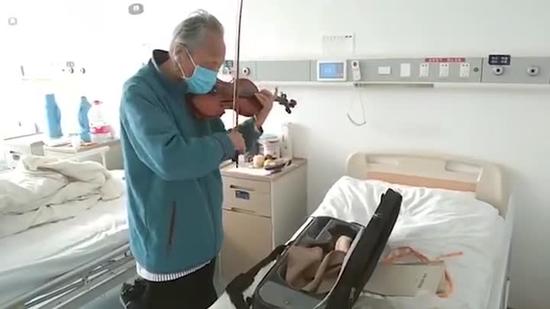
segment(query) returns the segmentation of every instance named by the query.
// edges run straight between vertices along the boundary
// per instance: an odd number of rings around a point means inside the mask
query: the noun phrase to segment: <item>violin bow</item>
[[[243,4],[243,0],[239,0],[239,5],[237,19],[236,45],[235,56],[235,76],[233,94],[233,109],[235,114],[234,123],[234,128],[236,131],[239,123],[239,112],[237,103],[238,95],[238,89],[240,69],[240,47],[241,29],[241,25]],[[238,159],[238,154],[236,151],[235,155],[236,167],[238,168],[239,164]]]

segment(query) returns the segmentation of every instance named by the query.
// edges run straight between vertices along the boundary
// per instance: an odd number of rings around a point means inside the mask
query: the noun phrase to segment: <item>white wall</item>
[[[309,210],[314,209],[328,188],[344,171],[344,160],[349,153],[356,150],[377,151],[443,152],[493,161],[506,167],[510,180],[515,184],[518,207],[512,262],[512,306],[517,309],[550,308],[550,303],[546,294],[550,289],[550,247],[546,238],[546,225],[550,218],[550,197],[545,193],[550,184],[549,164],[550,144],[548,140],[550,107],[550,90],[543,88],[384,89],[379,87],[366,89],[282,87],[288,94],[300,102],[290,118],[279,110],[274,112],[266,125],[268,130],[277,131],[283,119],[296,123],[295,152],[309,159]],[[467,0],[457,1],[427,0],[246,0],[243,21],[242,56],[249,59],[315,57],[321,54],[320,36],[324,32],[353,31],[356,35],[357,54],[368,56],[483,56],[491,52],[507,52],[517,55],[550,55],[550,21],[547,17],[550,5],[547,0]],[[103,100],[112,107],[111,120],[117,122],[121,83],[146,60],[149,48],[167,48],[172,28],[195,8],[207,8],[225,24],[229,58],[233,54],[236,0],[181,1],[143,0],[147,13],[134,19],[126,14],[127,1],[94,0],[21,0],[17,1],[0,1],[0,39],[4,48],[0,49],[0,64],[29,61],[73,58],[90,65],[90,77],[73,87],[62,87],[75,99],[83,93]],[[360,118],[360,101],[366,108],[367,126],[355,127],[347,121],[346,113],[349,109],[355,118]],[[22,27],[15,33],[3,22],[12,14],[21,16]],[[15,93],[7,98],[3,89],[1,106],[20,106],[22,98]],[[24,112],[39,114],[42,102],[31,102],[37,106]],[[0,80],[13,82],[12,75],[2,71]],[[67,108],[71,110],[78,101],[67,99]]]
[[[547,223],[550,218],[550,198],[547,193],[550,183],[550,142],[548,136],[550,129],[550,88],[454,88],[418,89],[372,88],[364,90],[327,88],[282,87],[290,96],[299,99],[299,104],[292,116],[288,117],[280,113],[270,119],[267,127],[278,132],[280,121],[289,120],[297,124],[295,147],[297,154],[309,158],[309,210],[313,209],[333,182],[343,174],[345,156],[356,150],[448,153],[492,161],[504,166],[511,182],[515,185],[518,211],[513,245],[511,306],[518,309],[549,308],[550,274],[550,245],[548,241]],[[356,51],[359,56],[484,56],[492,52],[506,52],[516,55],[550,55],[550,21],[547,17],[550,5],[547,0],[470,0],[454,1],[428,0],[417,1],[399,0],[302,0],[256,1],[245,1],[242,44],[242,53],[247,59],[313,57],[321,55],[321,33],[326,32],[354,32],[356,36]],[[345,117],[351,103],[356,105],[351,108],[353,117],[361,119],[358,105],[361,99],[366,109],[367,126],[355,127]]]
[[[64,133],[74,132],[77,128],[77,113],[81,95],[86,95],[91,100],[98,99],[104,101],[110,111],[108,118],[115,128],[118,124],[118,109],[122,84],[125,80],[138,70],[141,64],[147,61],[152,48],[168,48],[173,28],[191,12],[200,8],[207,9],[218,17],[227,28],[228,35],[233,37],[236,20],[234,13],[236,3],[228,1],[204,0],[190,4],[191,1],[141,0],[145,8],[145,13],[138,16],[130,16],[126,11],[130,1],[94,0],[20,0],[16,1],[0,1],[0,40],[2,44],[0,51],[0,82],[4,87],[0,93],[0,137],[7,133],[5,126],[9,126],[14,119],[23,119],[37,122],[45,128],[44,103],[44,94],[54,92],[62,112],[62,124]],[[51,81],[24,83],[20,81],[19,65],[24,65],[27,71],[41,69],[51,63],[64,63],[72,60],[79,66],[85,66],[88,72],[85,77],[81,75],[71,76],[56,74]],[[7,17],[16,16],[20,22],[17,27],[7,26]],[[230,45],[228,55],[232,54],[234,45]]]

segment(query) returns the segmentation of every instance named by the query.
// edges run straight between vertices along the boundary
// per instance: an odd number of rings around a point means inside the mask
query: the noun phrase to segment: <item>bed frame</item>
[[[488,203],[497,209],[499,213],[505,220],[505,237],[502,241],[500,255],[502,259],[497,266],[488,309],[494,309],[498,308],[507,309],[508,291],[510,283],[509,272],[509,261],[511,237],[513,229],[514,211],[508,191],[505,189],[504,180],[501,168],[494,164],[468,159],[446,156],[432,156],[357,152],[349,156],[346,165],[347,175],[355,178],[379,180],[395,184],[469,192],[474,193],[477,199]]]
[[[476,198],[490,204],[499,210],[500,214],[505,217],[508,206],[508,195],[505,190],[501,169],[494,164],[471,160],[447,157],[437,157],[391,154],[377,154],[355,153],[348,158],[347,165],[347,174],[352,177],[360,179],[371,179],[385,181],[391,183],[421,187],[436,188],[475,193]]]
[[[55,278],[36,289],[28,292],[4,303],[0,303],[0,308],[39,308],[43,309],[50,308],[79,308],[125,282],[136,276],[135,267],[135,261],[130,251],[128,242],[126,242],[115,250],[93,261],[84,264],[74,269]],[[109,151],[109,147],[105,146],[89,151],[77,153],[62,160],[69,160],[80,161],[88,159],[92,156],[101,156],[103,165],[105,166],[105,154]]]
[[[104,256],[96,260],[85,264],[62,275],[53,279],[42,286],[36,289],[0,305],[1,308],[38,308],[43,309],[48,308],[79,308],[125,282],[135,277],[135,262],[130,252],[129,245],[125,243],[123,246]]]

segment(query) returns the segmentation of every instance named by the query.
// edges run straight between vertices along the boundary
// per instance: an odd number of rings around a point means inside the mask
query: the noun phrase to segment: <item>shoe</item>
[[[120,294],[119,299],[124,308],[129,309],[140,309],[145,307],[142,304],[141,300],[146,288],[145,281],[142,279],[136,279],[133,285],[128,283],[123,283]]]

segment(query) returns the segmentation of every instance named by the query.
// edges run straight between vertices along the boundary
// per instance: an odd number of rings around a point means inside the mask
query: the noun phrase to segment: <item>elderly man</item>
[[[243,152],[246,145],[252,145],[262,133],[261,127],[273,106],[273,95],[265,89],[256,95],[263,108],[256,116],[246,121],[235,130],[226,131],[221,119],[203,120],[195,118],[190,107],[185,101],[186,94],[204,94],[212,90],[215,84],[217,73],[225,59],[225,47],[223,39],[223,27],[215,17],[204,11],[198,11],[178,25],[174,33],[169,51],[154,50],[150,61],[125,83],[120,111],[122,140],[128,195],[128,212],[131,250],[136,259],[138,275],[144,279],[145,290],[139,302],[146,308],[207,308],[217,299],[213,284],[214,260],[220,250],[223,234],[221,218],[222,206],[222,185],[219,167],[222,161],[232,158],[236,151]]]

